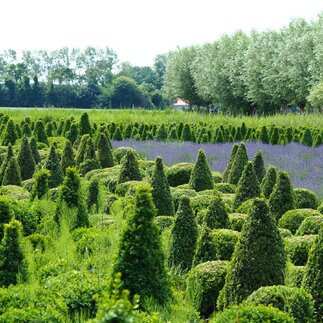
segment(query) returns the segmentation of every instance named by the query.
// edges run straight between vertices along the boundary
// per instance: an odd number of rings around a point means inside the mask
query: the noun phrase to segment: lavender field
[[[271,164],[277,167],[278,170],[281,169],[287,170],[289,174],[294,187],[298,187],[307,188],[315,192],[323,199],[323,145],[316,148],[308,147],[294,143],[285,146],[273,145],[269,145],[256,142],[254,143],[245,143],[249,158],[252,159],[258,149],[262,149],[266,167]],[[210,167],[214,171],[224,172],[231,150],[232,143],[218,144],[198,144],[186,142],[179,143],[167,142],[125,140],[121,141],[113,141],[113,147],[129,146],[135,148],[141,156],[152,161],[157,156],[161,156],[165,164],[169,166],[181,162],[189,162],[194,163],[196,159],[197,153],[200,148],[204,149],[208,159]]]

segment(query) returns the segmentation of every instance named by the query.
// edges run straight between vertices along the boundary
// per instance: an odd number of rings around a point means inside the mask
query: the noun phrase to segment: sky
[[[22,50],[55,50],[66,46],[83,49],[88,46],[104,48],[110,46],[118,55],[119,61],[129,61],[132,65],[147,66],[152,66],[155,56],[180,47],[202,44],[215,41],[223,34],[231,34],[238,30],[242,30],[248,33],[253,29],[257,30],[278,29],[287,25],[291,19],[299,17],[309,21],[317,18],[318,13],[323,12],[323,0],[226,0],[222,1],[212,0],[39,0],[5,0],[1,2],[0,21],[0,52],[7,49]]]

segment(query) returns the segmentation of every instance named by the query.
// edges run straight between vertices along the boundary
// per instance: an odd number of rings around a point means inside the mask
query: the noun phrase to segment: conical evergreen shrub
[[[53,124],[51,122],[47,122],[45,128],[45,132],[47,136],[48,137],[52,137],[54,134],[54,129],[55,131]]]
[[[218,301],[218,307],[222,309],[231,305],[240,303],[256,290],[263,286],[282,285],[284,282],[284,275],[286,260],[284,245],[274,220],[269,213],[268,206],[264,200],[256,198],[253,203],[251,211],[242,230],[240,237],[235,247],[233,257],[230,263],[226,279],[225,285],[220,294]]]
[[[12,208],[12,204],[10,198],[0,195],[0,215],[1,213],[0,222],[0,240],[2,240],[4,236],[4,226],[5,224],[10,222],[10,221],[14,215]]]
[[[60,163],[63,174],[65,174],[65,171],[67,167],[72,167],[76,165],[74,153],[72,145],[70,141],[68,140],[66,140],[63,150],[63,151]]]
[[[124,130],[123,137],[126,139],[131,138],[132,128],[132,127],[131,123],[128,123]]]
[[[262,143],[268,144],[269,142],[269,138],[267,129],[265,125],[263,126],[262,126],[259,139],[260,139]]]
[[[132,296],[138,294],[142,299],[151,298],[160,305],[167,303],[171,295],[170,286],[164,263],[164,256],[162,252],[159,231],[153,220],[156,214],[151,195],[147,187],[142,186],[137,189],[135,199],[134,212],[127,222],[127,226],[121,238],[112,276],[120,272],[124,288],[129,290]]]
[[[247,200],[252,198],[259,197],[261,192],[259,183],[257,177],[256,173],[253,167],[253,163],[250,161],[248,161],[243,172],[238,184],[237,190],[232,207],[236,210],[241,204]]]
[[[30,198],[33,200],[37,198],[40,199],[44,197],[47,194],[48,190],[48,185],[50,174],[50,172],[46,169],[41,169],[37,171],[36,171],[34,175],[35,181],[32,187]]]
[[[312,295],[314,303],[316,314],[316,318],[318,322],[323,322],[323,226],[321,228],[315,242],[311,248],[309,254],[308,260],[306,265],[306,269],[302,284],[303,288]]]
[[[112,167],[114,166],[114,162],[112,153],[107,137],[102,133],[100,133],[97,145],[97,150],[98,160],[102,168]]]
[[[279,170],[277,177],[277,180],[269,199],[269,209],[272,216],[278,221],[284,213],[288,212],[287,211],[295,208],[294,192],[291,184],[289,176],[287,172],[283,170]]]
[[[27,137],[24,137],[21,143],[20,149],[19,151],[17,161],[18,159],[18,164],[20,168],[21,178],[23,181],[32,178],[33,175],[35,170],[35,163],[30,147]]]
[[[5,170],[3,178],[2,183],[3,186],[8,185],[12,185],[21,186],[21,179],[19,166],[15,157],[11,157]]]
[[[266,168],[265,170],[264,162],[262,154],[262,150],[258,150],[253,160],[253,166],[258,179],[259,183],[261,183],[266,173]]]
[[[23,249],[22,234],[22,226],[20,222],[14,219],[12,219],[9,223],[4,225],[4,237],[1,244],[0,255],[1,260],[0,265],[0,286],[5,286],[7,287],[12,284],[14,285],[18,283],[18,275],[20,280],[25,281],[27,278],[27,264],[25,254]]]
[[[99,203],[99,182],[97,179],[93,179],[92,181],[91,179],[88,189],[87,200],[87,204],[86,202],[89,212],[94,205],[96,213],[98,211]]]
[[[184,126],[180,137],[181,141],[188,142],[188,141],[192,141],[192,136],[191,129],[189,125],[189,124],[186,123]]]
[[[79,165],[79,169],[80,175],[84,176],[86,173],[94,169],[99,169],[100,165],[96,154],[94,144],[92,138],[88,138],[84,155],[84,161]]]
[[[73,145],[76,140],[78,136],[78,127],[76,123],[74,122],[73,122],[70,127],[69,131],[66,132],[65,136],[72,144]]]
[[[87,134],[86,134],[82,136],[81,141],[78,148],[76,156],[76,165],[79,166],[85,159],[85,155],[87,144],[87,142],[90,138],[91,137]]]
[[[171,129],[168,134],[167,140],[170,141],[176,141],[178,140],[176,128],[175,127],[171,128]]]
[[[277,145],[279,140],[279,132],[278,128],[274,127],[272,133],[270,137],[270,143],[273,145]]]
[[[175,222],[173,227],[171,231],[172,238],[169,261],[170,265],[172,265],[176,267],[180,267],[183,271],[189,270],[192,266],[193,258],[195,254],[196,244],[197,244],[198,232],[197,225],[193,213],[193,211],[190,205],[190,201],[188,197],[184,196],[180,199],[180,201],[178,209],[176,213]]]
[[[81,116],[81,118],[79,124],[79,135],[82,136],[86,134],[92,135],[91,134],[91,128],[89,120],[89,117],[87,113],[85,111]]]
[[[123,140],[122,133],[119,127],[117,127],[115,132],[114,133],[112,137],[112,139],[116,141],[120,141]]]
[[[31,137],[32,134],[29,124],[25,122],[22,127],[22,135],[27,137]]]
[[[300,137],[300,142],[303,146],[304,145],[311,147],[313,144],[313,139],[312,134],[309,128],[305,128],[305,130],[301,138]]]
[[[39,142],[46,144],[47,146],[48,144],[48,139],[46,134],[44,125],[42,121],[43,120],[38,120],[35,125],[34,132],[33,130],[33,135],[38,143]]]
[[[30,142],[30,147],[33,158],[36,165],[40,163],[41,159],[40,155],[38,151],[37,145],[37,141],[36,141],[35,137],[31,137]]]
[[[7,153],[1,165],[0,172],[0,184],[2,183],[5,171],[8,165],[10,160],[14,155],[13,149],[11,144],[8,145]]]
[[[120,171],[118,181],[118,183],[122,183],[128,181],[133,181],[131,180],[137,181],[141,181],[142,179],[136,157],[135,156],[132,150],[128,150],[125,157],[124,158]]]
[[[262,192],[265,196],[268,199],[270,196],[276,183],[277,176],[276,169],[273,165],[270,165],[267,170],[265,175],[261,183],[261,190]]]
[[[229,224],[229,220],[228,215],[225,208],[225,205],[222,199],[219,195],[216,195],[211,202],[204,217],[203,222],[208,228],[213,229],[228,228]]]
[[[160,157],[156,157],[155,166],[153,172],[150,183],[152,188],[152,193],[153,201],[156,207],[157,215],[163,215],[174,216],[174,206],[171,194],[169,185],[165,174],[162,160]]]
[[[213,189],[214,185],[214,183],[211,171],[206,159],[205,153],[201,148],[198,153],[197,160],[191,174],[190,179],[190,186],[196,191],[200,191],[208,189]]]
[[[165,141],[167,138],[167,132],[165,128],[165,124],[164,126],[163,122],[157,130],[156,136],[156,140],[161,141]]]
[[[13,146],[18,138],[18,136],[16,130],[15,125],[12,119],[9,119],[9,120],[6,125],[5,129],[2,135],[2,144],[3,146],[7,146],[9,143]]]
[[[238,144],[234,144],[231,149],[230,157],[224,173],[223,174],[223,182],[227,182],[228,180],[229,175],[231,171],[232,166],[235,159],[235,156],[238,150],[239,146]]]
[[[52,145],[47,159],[45,165],[45,169],[49,170],[50,174],[49,183],[49,187],[52,188],[57,187],[62,183],[63,179],[63,175],[61,167],[59,158],[56,151],[55,145]]]
[[[231,170],[228,177],[228,182],[232,184],[238,184],[239,180],[248,161],[248,158],[246,148],[243,142],[241,142],[238,149],[236,154],[235,155],[234,161],[232,165]]]
[[[321,135],[317,135],[314,139],[313,143],[313,147],[318,147],[323,144],[323,140]]]

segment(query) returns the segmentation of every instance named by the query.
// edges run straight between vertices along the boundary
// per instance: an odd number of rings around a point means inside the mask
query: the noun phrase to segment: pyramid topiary
[[[197,161],[196,162],[191,174],[189,183],[192,188],[196,191],[200,191],[208,189],[213,189],[214,185],[214,183],[211,171],[206,159],[205,153],[201,148],[198,153]]]
[[[35,162],[33,157],[27,137],[24,137],[21,143],[20,149],[18,155],[17,161],[20,168],[21,178],[23,181],[32,178],[33,175],[35,170]]]
[[[195,254],[193,260],[193,267],[196,266],[201,263],[208,261],[216,260],[217,259],[216,250],[211,232],[211,230],[205,225],[203,225],[200,231],[199,237],[198,237],[196,249]]]
[[[87,204],[86,202],[89,212],[94,205],[95,208],[96,213],[98,211],[99,203],[99,183],[98,179],[94,179],[90,181],[88,189],[87,200]]]
[[[96,169],[100,168],[100,165],[96,154],[94,145],[93,141],[91,137],[89,137],[86,144],[86,148],[84,154],[84,160],[79,166],[79,171],[82,176],[83,176],[88,172],[94,169]]]
[[[112,139],[116,141],[120,141],[123,140],[122,133],[119,127],[117,127],[115,132],[114,133],[112,137]]]
[[[264,194],[267,199],[270,197],[270,193],[271,194],[276,183],[277,176],[276,169],[273,165],[270,165],[266,172],[266,173],[260,185],[262,193]]]
[[[211,202],[204,217],[203,222],[208,228],[213,229],[223,228],[227,228],[229,224],[229,220],[228,215],[226,211],[224,203],[222,199],[219,195],[216,195]]]
[[[46,144],[47,146],[48,144],[48,139],[46,134],[44,125],[42,121],[43,120],[38,120],[35,125],[34,132],[33,130],[33,135],[38,143],[39,142]]]
[[[87,113],[85,111],[81,116],[81,118],[79,124],[79,135],[82,136],[86,134],[92,135],[91,134],[91,128],[89,120],[89,117]]]
[[[300,139],[300,143],[303,145],[305,145],[311,147],[313,144],[313,139],[312,134],[309,128],[305,128],[305,130],[303,134]]]
[[[78,127],[76,123],[74,122],[73,122],[70,127],[69,131],[66,132],[65,136],[72,144],[73,145],[76,140],[78,136]]]
[[[9,120],[6,125],[4,132],[2,135],[2,144],[3,146],[7,146],[9,143],[13,146],[18,138],[18,136],[16,130],[15,125],[12,119],[9,119]]]
[[[294,192],[291,184],[289,176],[287,172],[283,170],[279,170],[277,177],[277,180],[269,199],[269,209],[272,216],[278,221],[284,213],[288,212],[287,211],[295,208]]]
[[[158,229],[153,221],[156,214],[151,195],[147,187],[142,186],[138,188],[135,197],[135,204],[133,210],[133,215],[128,219],[127,224],[120,241],[118,251],[113,270],[113,275],[120,272],[124,288],[129,290],[132,296],[138,294],[142,299],[151,298],[160,305],[167,303],[171,295],[170,287],[168,277],[164,265],[164,256],[162,252],[160,238]]]
[[[128,181],[134,180],[137,181],[141,181],[142,179],[136,157],[135,156],[132,150],[127,150],[127,151],[119,173],[118,183],[122,183]]]
[[[33,158],[36,165],[39,163],[40,163],[41,159],[40,155],[38,151],[37,145],[37,141],[36,141],[35,137],[32,137],[30,140],[30,147]]]
[[[238,184],[239,180],[248,161],[248,158],[246,148],[243,142],[241,142],[238,149],[236,154],[235,155],[234,161],[232,165],[231,170],[228,177],[228,182],[232,184]]]
[[[265,170],[264,162],[262,154],[262,150],[258,150],[252,162],[253,162],[253,166],[258,179],[259,183],[261,183],[266,173],[266,168]]]
[[[263,286],[280,285],[284,283],[284,275],[286,259],[283,242],[281,238],[277,227],[274,220],[269,213],[268,207],[266,203],[263,199],[255,198],[251,211],[242,230],[240,237],[235,247],[233,257],[230,263],[225,285],[220,294],[218,302],[219,308],[223,308],[233,304],[239,304],[254,291]]]
[[[85,154],[87,145],[87,141],[89,140],[90,136],[87,134],[86,134],[82,136],[81,141],[78,148],[76,156],[76,165],[78,166],[83,162],[85,158]]]
[[[21,186],[21,179],[19,166],[15,157],[14,156],[10,158],[10,159],[5,170],[2,182],[2,185],[12,185]]]
[[[266,125],[262,126],[259,139],[260,139],[262,143],[268,144],[269,142],[268,132],[266,126],[264,126]]]
[[[25,122],[22,127],[22,135],[27,137],[31,137],[32,133],[29,125],[27,122]]]
[[[33,200],[36,198],[40,199],[44,197],[47,193],[48,191],[48,185],[50,174],[50,172],[46,169],[41,169],[37,171],[36,171],[34,175],[35,181],[32,187],[30,198]]]
[[[180,199],[180,203],[177,211],[174,225],[171,231],[172,237],[171,247],[169,261],[170,264],[176,267],[180,267],[183,271],[188,270],[192,267],[193,258],[195,253],[198,235],[198,231],[197,226],[190,203],[189,197],[184,196]]]
[[[45,164],[45,169],[49,170],[50,174],[49,183],[49,187],[52,188],[56,187],[62,183],[63,179],[63,173],[61,167],[59,158],[56,151],[55,145],[51,145],[50,151]]]
[[[228,180],[229,175],[231,171],[232,166],[235,159],[235,156],[238,150],[239,146],[238,144],[234,144],[231,149],[230,157],[224,173],[223,174],[223,182],[227,182]]]
[[[67,167],[72,167],[76,165],[74,153],[73,149],[72,144],[69,140],[66,140],[63,150],[63,151],[60,163],[63,174],[65,174],[65,171]]]
[[[164,126],[163,122],[157,130],[156,136],[156,140],[161,141],[165,141],[167,138],[167,132],[165,128],[165,124]]]
[[[272,133],[270,137],[270,143],[273,145],[277,145],[279,141],[279,132],[278,128],[274,127]]]
[[[2,183],[5,171],[8,165],[10,160],[14,155],[13,149],[11,144],[8,145],[7,153],[1,165],[0,172],[0,184]]]
[[[114,166],[114,162],[111,149],[107,138],[104,133],[100,133],[98,139],[97,148],[97,152],[98,160],[102,168],[112,167]]]
[[[184,126],[180,137],[181,141],[192,141],[192,135],[191,130],[189,124],[185,123],[185,125]]]

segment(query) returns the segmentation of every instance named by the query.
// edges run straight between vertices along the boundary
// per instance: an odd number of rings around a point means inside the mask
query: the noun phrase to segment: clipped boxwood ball
[[[301,209],[306,208],[317,209],[319,205],[319,199],[316,193],[304,188],[295,188],[294,191],[296,198],[296,208]]]
[[[128,147],[117,147],[119,148],[114,149],[112,153],[113,156],[117,161],[120,164],[123,157],[125,157],[128,151],[132,151],[136,158],[137,158],[138,160],[139,156],[137,152],[134,148]]]
[[[240,232],[241,231],[243,226],[246,221],[247,216],[248,216],[247,214],[239,213],[232,213],[230,214],[229,215],[229,227],[232,231],[233,230]]]
[[[236,190],[236,185],[228,183],[216,183],[213,188],[223,193],[235,194]]]
[[[321,227],[323,227],[323,216],[311,216],[307,217],[303,220],[296,233],[296,235],[307,235],[318,234]]]
[[[166,174],[167,178],[167,180],[170,186],[175,187],[180,185],[189,183],[191,173],[194,167],[194,164],[190,163],[179,163],[174,165],[169,168]]]
[[[301,287],[302,283],[306,268],[305,266],[296,266],[291,263],[288,263],[286,272],[285,281],[285,285],[291,287]]]
[[[233,252],[234,248],[239,236],[239,232],[233,230],[225,229],[215,229],[213,230],[212,231],[212,235],[216,251],[217,259],[222,260],[230,260]]]

